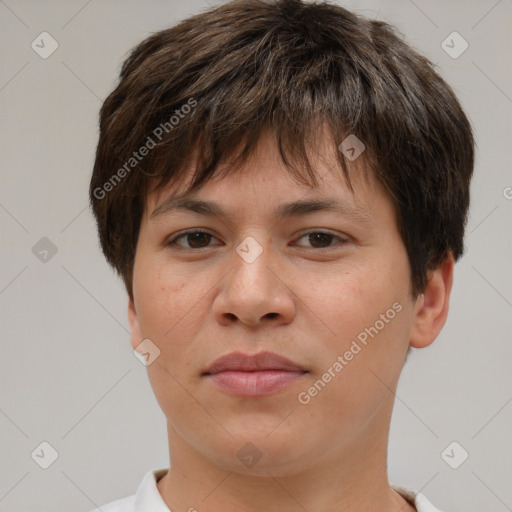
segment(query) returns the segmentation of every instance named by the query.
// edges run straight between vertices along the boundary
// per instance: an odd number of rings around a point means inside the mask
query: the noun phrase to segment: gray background
[[[95,226],[88,208],[87,191],[97,138],[97,115],[101,102],[115,85],[120,65],[129,48],[153,32],[208,7],[204,0],[170,1],[24,1],[0,0],[1,73],[0,78],[1,167],[0,218],[2,233],[0,296],[2,338],[0,360],[1,397],[0,509],[4,512],[34,511],[84,511],[134,492],[147,470],[168,466],[165,420],[151,392],[144,366],[133,356],[129,340],[124,287],[108,268],[98,248]],[[341,3],[367,16],[393,22],[406,36],[407,40],[430,58],[457,93],[475,128],[478,149],[466,254],[457,265],[449,321],[432,347],[412,353],[399,384],[390,442],[389,470],[391,483],[422,490],[442,511],[512,510],[512,450],[511,324],[512,314],[511,259],[512,234],[511,117],[511,68],[510,63],[512,4],[511,0],[451,1],[358,1]],[[51,444],[60,456],[48,469],[42,469],[30,456],[43,440]],[[48,31],[60,46],[51,56],[43,60],[30,46],[42,31]],[[454,440],[470,454],[458,469],[451,469],[440,454]],[[470,44],[467,50],[454,60],[440,44],[455,30]],[[45,236],[58,248],[42,261],[44,245],[31,249]],[[461,456],[457,447],[451,460]]]

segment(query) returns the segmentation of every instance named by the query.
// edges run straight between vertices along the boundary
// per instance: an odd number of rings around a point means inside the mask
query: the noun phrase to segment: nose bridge
[[[270,245],[268,236],[261,235],[257,235],[260,242],[253,236],[247,236],[243,240],[235,249],[236,255],[233,256],[233,270],[231,278],[233,286],[251,287],[246,290],[247,294],[252,293],[259,293],[265,296],[271,291],[266,289],[269,285],[269,280],[272,281],[275,277],[271,269],[272,259],[272,250]]]
[[[270,237],[263,235],[246,236],[237,247],[229,263],[232,267],[221,286],[215,305],[215,313],[220,321],[224,322],[228,318],[237,319],[246,324],[256,325],[265,318],[274,318],[279,317],[288,321],[293,317],[295,307],[292,295],[289,290],[278,277],[277,268],[279,264],[277,260],[278,256],[272,248],[270,242]]]

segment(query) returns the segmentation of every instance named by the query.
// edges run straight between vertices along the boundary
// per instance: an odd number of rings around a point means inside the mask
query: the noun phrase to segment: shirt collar
[[[167,473],[168,469],[158,469],[147,472],[136,492],[135,498],[134,509],[137,511],[166,512],[170,512],[170,511],[159,492],[157,486],[157,482]]]
[[[156,469],[148,472],[144,477],[136,492],[135,499],[135,510],[139,511],[164,512],[170,512],[158,490],[157,483],[168,471],[168,469]],[[401,487],[393,486],[391,487],[416,508],[417,512],[441,512],[421,493],[417,493],[411,490]]]

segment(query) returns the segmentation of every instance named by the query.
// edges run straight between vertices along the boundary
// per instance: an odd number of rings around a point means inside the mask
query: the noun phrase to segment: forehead
[[[237,167],[231,166],[229,162],[219,165],[212,176],[198,188],[191,191],[190,186],[196,174],[196,165],[192,154],[182,180],[173,180],[165,186],[151,190],[146,199],[146,215],[151,216],[171,207],[178,207],[188,204],[195,200],[215,199],[217,203],[236,204],[243,190],[245,203],[250,194],[251,205],[257,205],[281,203],[280,207],[275,210],[276,215],[283,215],[302,206],[290,206],[292,200],[312,203],[306,209],[314,209],[313,202],[319,203],[336,208],[336,202],[363,209],[367,203],[368,197],[379,190],[379,183],[362,158],[352,162],[347,169],[350,178],[348,182],[334,152],[339,150],[326,141],[309,151],[308,156],[317,184],[316,186],[306,172],[299,172],[300,176],[296,176],[283,161],[274,137],[267,133],[261,137],[254,149],[245,162]]]

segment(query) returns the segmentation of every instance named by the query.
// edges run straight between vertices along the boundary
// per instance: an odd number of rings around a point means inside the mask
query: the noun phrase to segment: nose
[[[292,289],[293,283],[286,282],[286,277],[280,268],[277,256],[268,245],[264,248],[260,244],[256,245],[264,250],[254,259],[245,255],[243,251],[242,243],[238,252],[234,252],[229,263],[230,269],[219,284],[220,288],[213,304],[213,313],[218,323],[225,326],[235,323],[240,323],[250,327],[274,325],[284,325],[290,323],[296,315],[296,299]],[[256,250],[253,244],[249,251]]]

